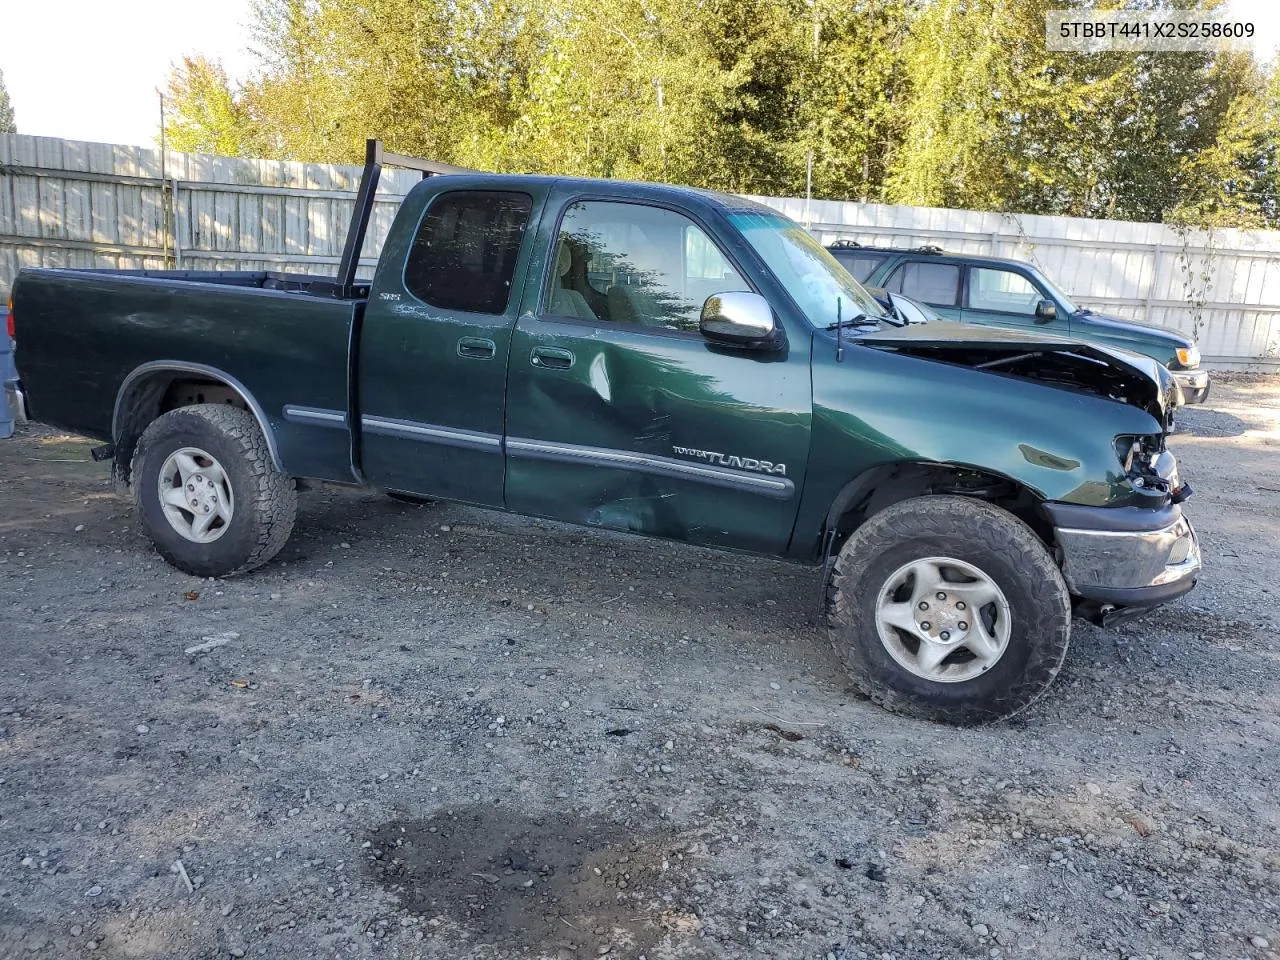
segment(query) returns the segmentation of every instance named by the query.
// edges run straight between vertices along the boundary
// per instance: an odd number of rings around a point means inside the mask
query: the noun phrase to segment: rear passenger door
[[[502,447],[506,370],[512,330],[529,254],[524,238],[543,200],[534,184],[528,191],[448,190],[431,197],[419,222],[397,226],[387,241],[371,293],[359,343],[358,395],[363,473],[368,483],[386,489],[492,505],[503,504],[503,464]]]
[[[836,247],[828,249],[835,259],[860,283],[864,284],[876,269],[888,258],[888,254],[863,251],[853,248],[845,248]]]
[[[884,282],[884,290],[900,294],[929,305],[943,318],[957,321],[961,320],[961,287],[964,269],[957,263],[940,261],[936,257],[905,259],[890,271]]]

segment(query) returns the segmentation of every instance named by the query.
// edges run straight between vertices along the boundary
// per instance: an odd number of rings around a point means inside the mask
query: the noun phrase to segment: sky
[[[186,54],[198,52],[219,60],[232,76],[242,77],[251,72],[254,62],[249,53],[250,0],[0,0],[0,16],[5,42],[0,45],[0,69],[11,98],[18,132],[70,139],[154,146],[159,132],[159,98],[155,88],[164,88],[170,65]]]
[[[246,78],[254,69],[249,28],[251,0],[4,0],[0,0],[0,17],[6,41],[0,48],[0,67],[15,110],[19,132],[71,139],[154,146],[160,129],[158,87],[164,86],[170,65],[186,54],[199,53],[221,62],[231,77]],[[1229,0],[1230,14],[1256,23],[1255,54],[1269,60],[1280,47],[1280,3],[1275,0]]]

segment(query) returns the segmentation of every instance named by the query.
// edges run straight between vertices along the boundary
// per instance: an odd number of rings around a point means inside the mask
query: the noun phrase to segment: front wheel
[[[828,589],[828,634],[857,687],[872,700],[896,712],[949,723],[979,723],[1009,717],[1026,708],[1048,688],[1060,670],[1069,643],[1071,615],[1069,594],[1057,565],[1031,529],[1010,513],[984,502],[958,496],[927,496],[899,502],[872,516],[849,539],[840,551]]]
[[[229,405],[201,404],[174,409],[153,421],[139,438],[131,468],[133,490],[143,530],[170,565],[195,576],[224,576],[248,571],[269,561],[283,546],[291,533],[296,513],[296,494],[293,481],[275,468],[264,436],[250,412]]]

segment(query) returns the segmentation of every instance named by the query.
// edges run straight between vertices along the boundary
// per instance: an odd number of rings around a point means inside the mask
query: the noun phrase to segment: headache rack
[[[390,166],[420,171],[423,179],[436,175],[478,173],[475,170],[393,153],[385,150],[380,140],[369,138],[366,142],[366,157],[336,277],[334,281],[318,281],[312,285],[311,292],[328,294],[341,300],[368,295],[368,285],[355,282],[359,261],[375,201],[377,188],[383,166]],[[328,284],[330,289],[321,289]]]

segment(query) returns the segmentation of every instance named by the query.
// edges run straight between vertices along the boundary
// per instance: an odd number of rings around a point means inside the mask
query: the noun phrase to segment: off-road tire
[[[827,587],[828,637],[857,688],[874,702],[894,712],[952,724],[977,724],[1007,718],[1024,710],[1046,691],[1060,670],[1068,648],[1071,623],[1070,597],[1059,569],[1042,542],[1026,524],[1008,512],[983,501],[957,496],[926,496],[898,502],[871,516],[842,546]],[[881,641],[876,623],[876,600],[889,577],[906,562],[933,556],[946,556],[975,565],[995,581],[1010,603],[1012,633],[1005,653],[990,670],[968,681],[947,683],[917,677],[894,660]]]
[[[175,409],[154,420],[141,435],[133,455],[131,471],[133,493],[143,531],[166,561],[186,573],[198,576],[227,576],[247,572],[270,561],[287,542],[295,522],[297,499],[293,480],[275,469],[266,440],[252,413],[226,404],[198,404]],[[182,537],[166,519],[159,501],[158,485],[160,468],[173,451],[192,446],[209,452],[224,468],[234,496],[235,508],[226,533],[211,543],[196,543]]]

